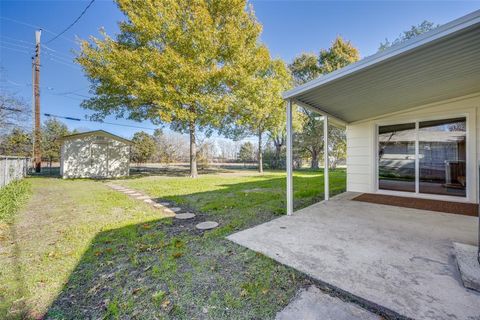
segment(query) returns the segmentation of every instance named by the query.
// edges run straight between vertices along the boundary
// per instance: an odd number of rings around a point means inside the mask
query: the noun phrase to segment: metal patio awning
[[[284,93],[283,98],[297,104],[312,108],[328,116],[334,122],[348,123],[377,117],[386,114],[400,111],[421,105],[480,92],[480,9],[417,37],[366,58],[358,62],[324,76],[318,78]]]

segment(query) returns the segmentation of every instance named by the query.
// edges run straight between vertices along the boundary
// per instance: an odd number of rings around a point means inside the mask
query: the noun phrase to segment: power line
[[[6,49],[19,52],[26,54],[31,55],[31,53],[22,49],[15,48],[11,48],[6,46],[0,45],[0,47]]]
[[[28,46],[21,44],[16,43],[11,41],[5,40],[1,41],[5,44],[6,44],[10,46],[15,46],[20,48],[29,49],[29,50],[32,49],[32,46]]]
[[[10,40],[19,42],[31,45],[32,46],[36,45],[35,44],[34,42],[31,42],[15,38],[3,35],[0,35],[1,38],[11,39]]]
[[[2,16],[0,16],[0,20],[1,19],[12,22],[22,25],[27,26],[34,29],[42,29],[42,30],[55,36],[58,34],[54,32],[45,28],[28,23],[18,20]],[[69,38],[62,36],[63,39],[71,42],[76,44],[76,42]],[[21,41],[23,40],[18,40]]]
[[[75,118],[73,117],[56,115],[48,113],[44,113],[45,116],[49,117],[60,118],[68,120],[77,121],[85,121],[89,122],[100,123],[118,126],[127,127],[133,128],[150,130],[154,131],[156,129],[145,127],[132,125],[115,123],[111,122],[99,121],[97,121],[86,119]]]
[[[61,32],[58,34],[53,38],[46,42],[46,44],[48,44],[52,42],[62,35],[77,23],[80,19],[86,12],[89,8],[94,2],[96,0],[91,0],[90,2],[77,18],[66,28]]]
[[[17,112],[24,112],[20,109],[16,108],[6,107],[0,106],[0,110],[3,110]]]
[[[47,46],[42,44],[41,46],[47,50],[53,52],[58,55],[63,57],[67,59],[72,59],[72,55],[70,55],[60,52],[57,50],[51,48]]]

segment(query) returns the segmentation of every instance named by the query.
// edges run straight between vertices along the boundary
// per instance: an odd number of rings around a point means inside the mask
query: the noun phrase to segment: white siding
[[[346,130],[347,136],[347,191],[366,192],[372,192],[373,188],[371,179],[373,172],[372,167],[372,163],[374,155],[372,151],[372,140],[374,128],[373,123],[368,122],[355,125],[349,125]]]
[[[478,163],[480,148],[480,129],[477,125],[480,121],[480,95],[476,95],[429,105],[421,106],[399,113],[387,115],[374,119],[348,124],[347,129],[347,190],[358,192],[375,192],[377,188],[376,185],[376,155],[377,151],[376,140],[376,129],[377,125],[386,124],[391,124],[426,119],[434,117],[447,117],[463,115],[467,117],[467,185],[469,185],[469,193],[467,196],[467,201],[474,202],[478,202]]]
[[[82,136],[75,139],[69,139],[64,142],[61,151],[61,170],[63,178],[108,178],[126,176],[129,174],[129,168],[130,146],[124,142],[114,139],[109,136],[100,134],[93,134],[88,136]]]

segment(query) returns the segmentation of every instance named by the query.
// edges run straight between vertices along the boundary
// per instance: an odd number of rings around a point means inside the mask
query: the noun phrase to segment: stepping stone
[[[175,218],[178,219],[185,220],[194,218],[196,215],[192,213],[179,213],[181,214],[176,214]]]
[[[150,197],[142,195],[142,196],[135,197],[137,198],[135,199],[141,200],[150,199]]]
[[[168,202],[160,202],[159,204],[163,206],[168,206],[171,204]]]
[[[167,208],[163,210],[164,213],[169,215],[174,216],[176,215],[175,212],[174,212],[168,208]]]
[[[150,199],[144,199],[143,201],[146,203],[154,203],[154,201]]]
[[[200,223],[196,225],[196,228],[200,230],[209,230],[215,228],[219,225],[218,222],[212,221],[207,221]]]
[[[131,193],[130,195],[135,197],[142,196],[144,195],[140,193]]]
[[[165,207],[160,204],[157,203],[153,205],[155,208],[163,208]]]
[[[123,190],[121,191],[127,194],[131,194],[138,193],[136,191],[130,190]]]
[[[178,212],[182,210],[180,207],[173,207],[169,209],[174,212]]]

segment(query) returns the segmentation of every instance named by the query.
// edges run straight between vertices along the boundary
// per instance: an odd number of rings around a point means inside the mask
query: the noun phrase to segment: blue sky
[[[73,57],[72,50],[77,50],[76,37],[85,38],[91,35],[98,35],[99,28],[104,27],[108,34],[113,34],[118,30],[116,22],[123,19],[114,2],[97,0],[77,24],[60,38],[46,45],[46,43],[75,19],[90,1],[8,1],[2,0],[0,4],[0,65],[2,69],[0,81],[0,90],[14,92],[31,104],[31,54],[33,47],[35,26],[43,28],[42,41],[49,49],[42,49],[41,91],[42,95],[41,106],[44,113],[83,118],[88,112],[79,106],[83,98],[88,95],[88,82],[79,67],[72,62]],[[263,25],[262,41],[268,46],[273,56],[282,58],[288,63],[295,56],[303,52],[317,52],[322,48],[326,48],[336,36],[340,35],[349,40],[359,49],[362,57],[375,53],[381,41],[387,38],[392,40],[404,30],[427,19],[440,25],[480,8],[480,1],[455,2],[439,1],[375,1],[371,2],[355,1],[351,2],[343,1],[252,1],[258,19]],[[130,138],[137,129],[97,123],[62,120],[71,128],[102,129]],[[105,121],[154,128],[149,122],[139,123],[111,117]]]

